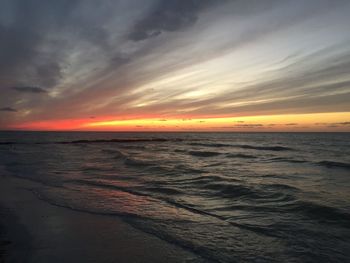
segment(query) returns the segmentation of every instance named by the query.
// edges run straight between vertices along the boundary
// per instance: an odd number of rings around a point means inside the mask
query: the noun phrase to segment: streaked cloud
[[[12,114],[0,114],[0,128],[14,127],[25,123],[41,123],[42,127],[48,123],[63,120],[112,121],[122,119],[153,118],[157,120],[168,120],[162,125],[171,124],[171,119],[185,119],[182,124],[177,123],[174,128],[195,118],[197,125],[204,126],[208,118],[237,117],[350,112],[350,31],[348,27],[350,7],[349,1],[311,0],[222,1],[208,0],[147,0],[95,1],[65,0],[52,3],[38,0],[2,0],[0,6],[0,107],[5,108],[10,106],[19,111]],[[220,127],[260,128],[244,120],[240,122],[224,124]],[[286,120],[285,128],[300,129],[299,120]],[[330,121],[325,125],[312,125],[321,127],[333,125],[344,128],[349,126]],[[275,123],[263,122],[263,127],[276,127]]]
[[[28,93],[44,93],[48,92],[44,89],[39,87],[23,86],[19,86],[17,87],[13,87],[11,88],[19,92]]]
[[[135,41],[139,41],[155,37],[165,32],[172,32],[184,29],[193,25],[198,19],[199,12],[211,5],[217,4],[221,1],[209,0],[169,0],[165,1],[158,1],[151,10],[148,15],[136,22],[128,36],[129,39]]]
[[[13,108],[9,107],[2,107],[4,108],[0,108],[0,111],[9,112],[16,112],[17,110]]]

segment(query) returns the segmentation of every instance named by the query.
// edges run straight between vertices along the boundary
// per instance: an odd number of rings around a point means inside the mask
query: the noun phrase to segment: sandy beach
[[[54,206],[38,199],[31,190],[38,184],[26,180],[4,176],[0,176],[0,211],[1,215],[0,224],[0,262],[93,262],[195,262],[199,260],[195,255],[176,246],[163,241],[158,238],[135,229],[117,217],[100,215],[78,212],[65,208]]]

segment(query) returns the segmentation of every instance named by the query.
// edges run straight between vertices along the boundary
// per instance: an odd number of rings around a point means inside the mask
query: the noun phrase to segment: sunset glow
[[[348,25],[349,1],[330,2],[325,0],[297,1],[273,1],[248,3],[244,1],[163,1],[149,0],[98,4],[93,1],[77,3],[69,7],[62,4],[52,5],[43,2],[40,8],[42,15],[37,16],[35,4],[27,7],[13,5],[11,1],[5,1],[0,12],[0,49],[5,55],[0,58],[0,130],[71,130],[164,131],[350,131],[350,70],[350,34]],[[18,22],[26,13],[26,23]]]
[[[163,119],[155,118],[133,119],[109,120],[94,120],[88,119],[70,120],[45,121],[26,123],[13,127],[15,129],[38,130],[77,130],[96,131],[100,130],[113,131],[233,131],[237,132],[244,131],[258,132],[263,131],[316,131],[320,130],[327,131],[348,131],[350,124],[347,120],[350,120],[350,113],[325,113],[321,114],[309,114],[287,115],[254,116],[242,117],[203,118],[183,118]]]

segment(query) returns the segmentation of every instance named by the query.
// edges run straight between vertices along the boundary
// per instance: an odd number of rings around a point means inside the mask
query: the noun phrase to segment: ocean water
[[[216,262],[350,262],[350,133],[131,133],[71,132],[0,132],[0,173],[40,182],[39,187],[33,191],[39,198],[53,204],[81,211],[118,216],[137,228],[189,250],[206,260]]]

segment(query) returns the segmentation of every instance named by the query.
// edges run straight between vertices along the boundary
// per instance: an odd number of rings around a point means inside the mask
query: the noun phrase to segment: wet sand
[[[165,241],[136,229],[124,222],[119,217],[92,214],[74,211],[69,209],[55,206],[40,200],[31,191],[36,187],[36,183],[21,179],[0,175],[0,262],[33,262],[37,263],[74,262],[195,262],[202,261],[193,254]]]

